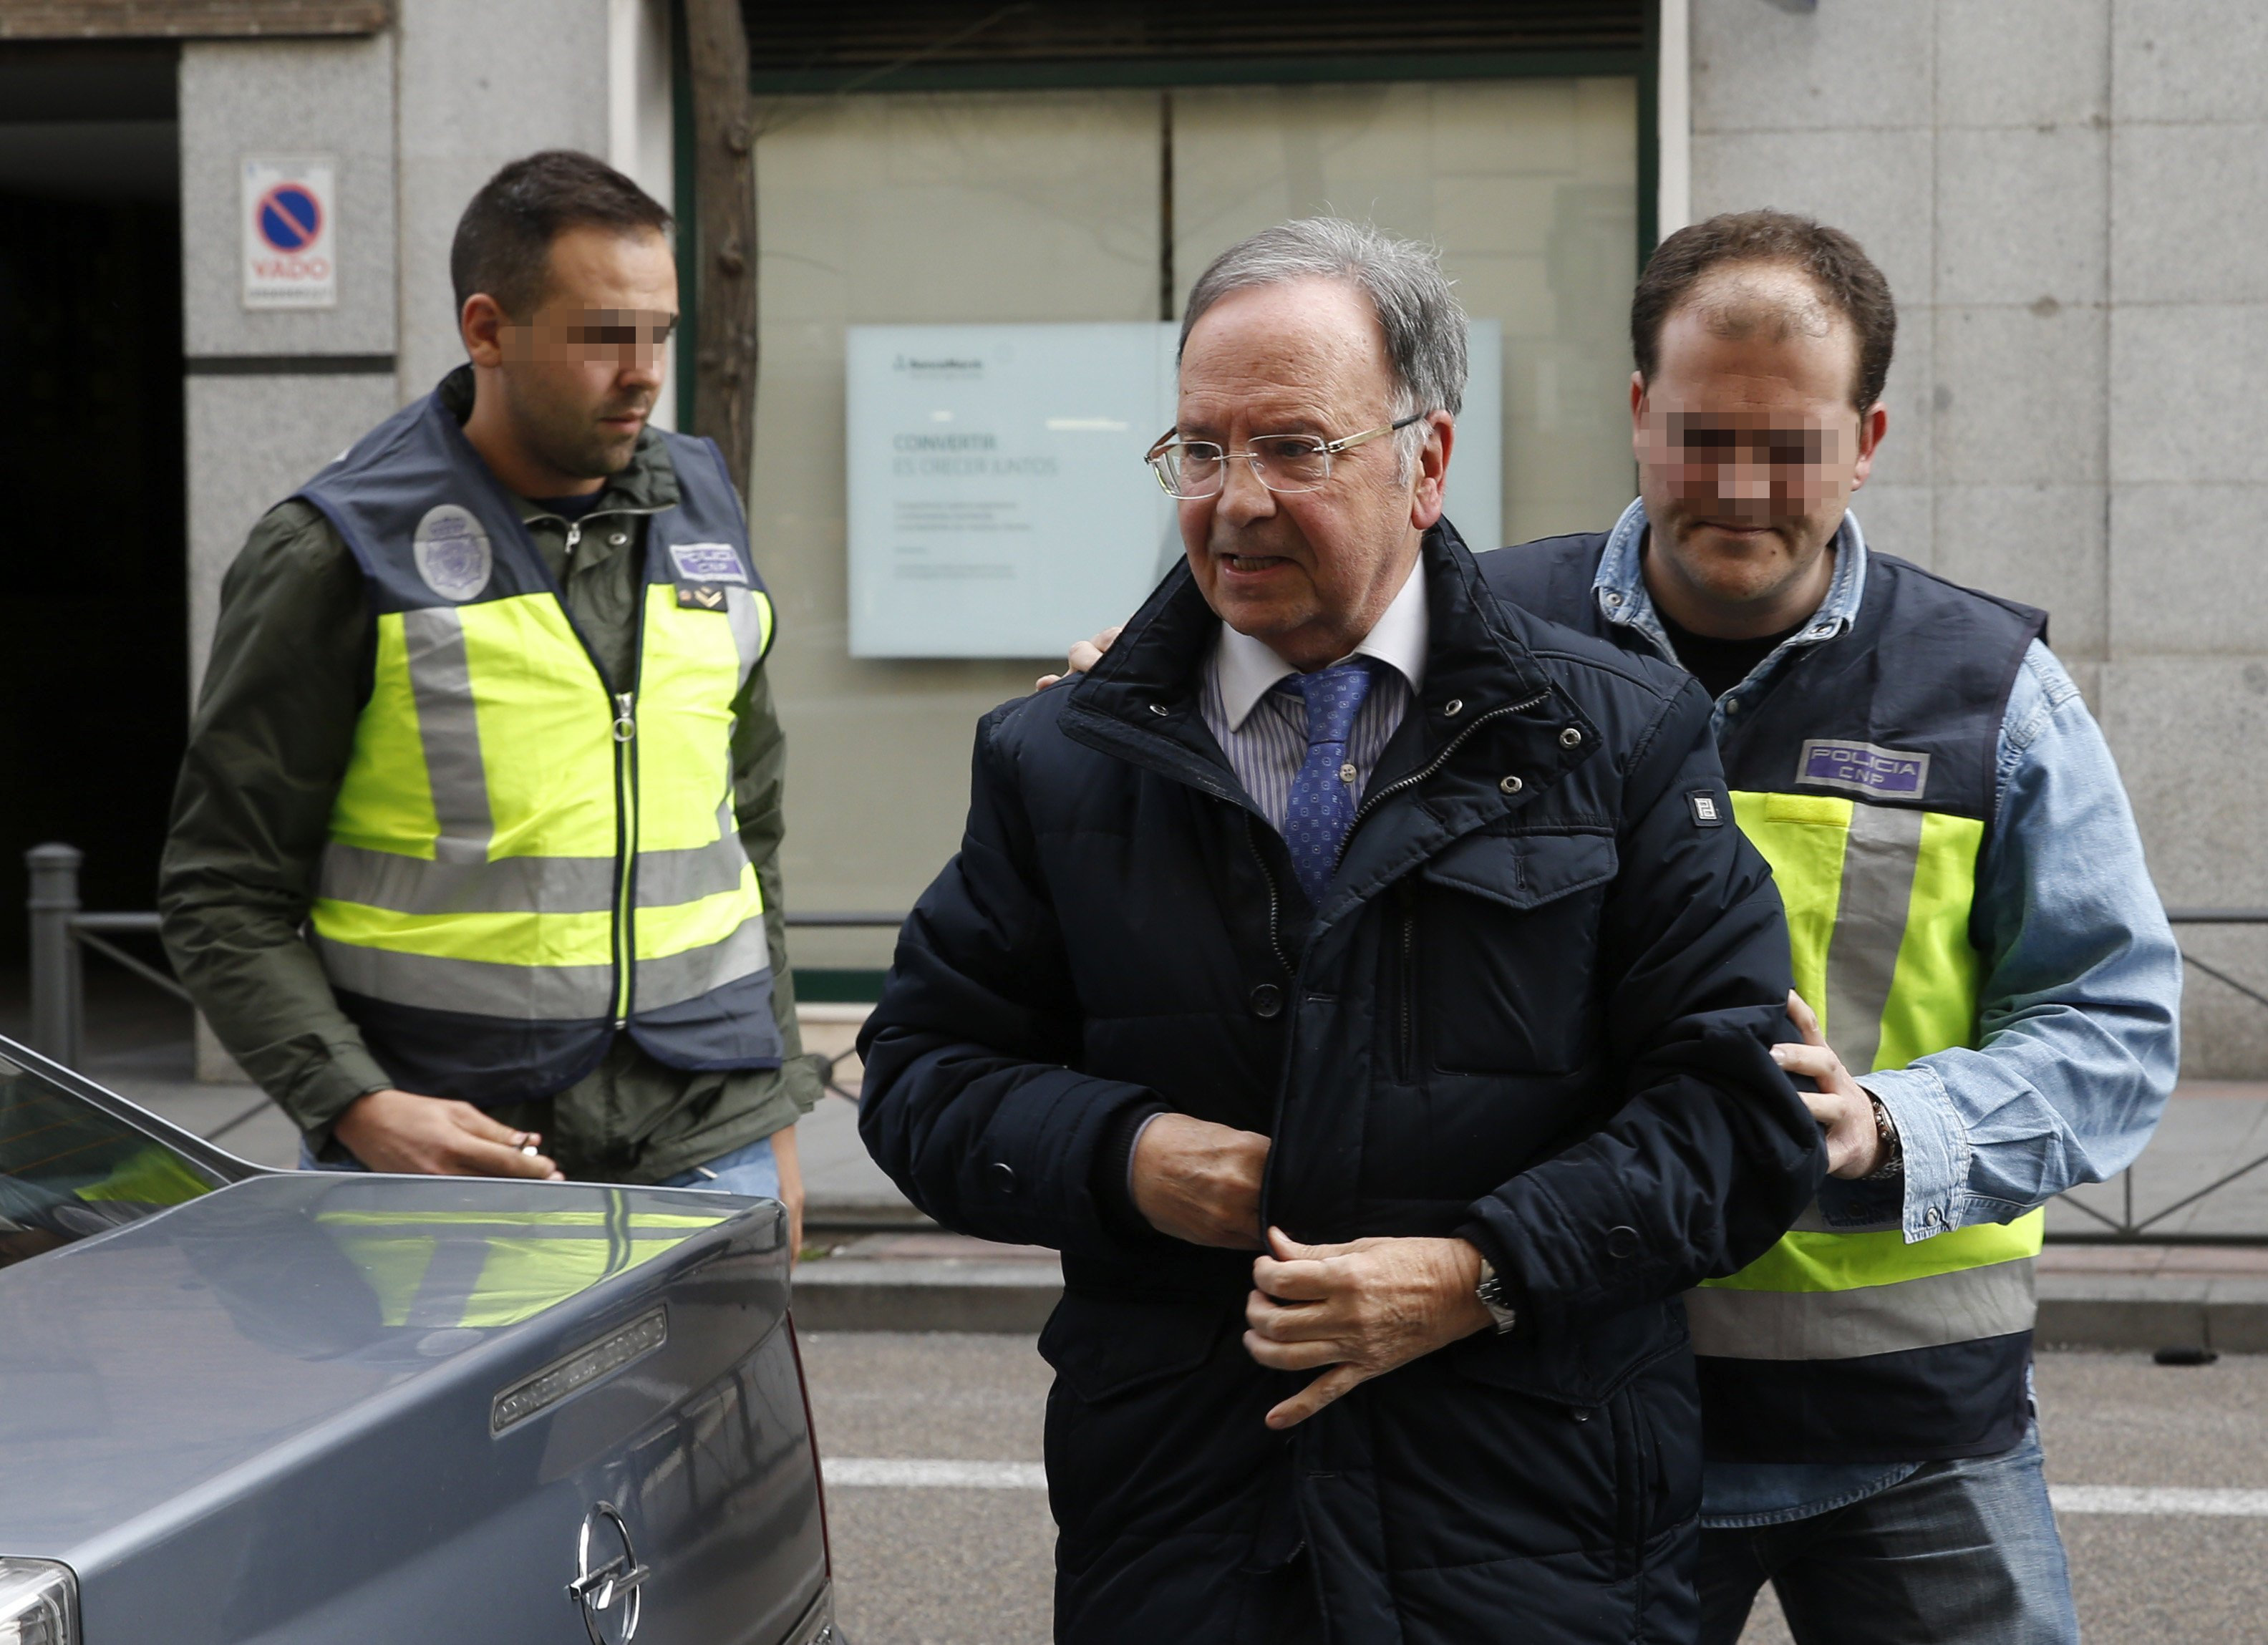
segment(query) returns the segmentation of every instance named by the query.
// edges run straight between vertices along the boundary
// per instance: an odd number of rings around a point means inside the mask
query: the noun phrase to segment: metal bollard
[[[84,853],[64,843],[46,843],[27,850],[32,1008],[31,1040],[33,1048],[66,1066],[76,1068],[81,1059],[84,1012],[81,956],[70,928],[81,907],[77,878]]]

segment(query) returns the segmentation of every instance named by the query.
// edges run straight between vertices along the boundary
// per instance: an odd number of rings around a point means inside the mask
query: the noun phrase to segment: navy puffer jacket
[[[1822,1164],[1818,1132],[1766,1048],[1786,1038],[1787,936],[1767,868],[1734,826],[1700,688],[1673,671],[1540,621],[1491,596],[1451,530],[1425,539],[1431,633],[1425,682],[1374,775],[1323,906],[1307,907],[1280,837],[1252,809],[1197,711],[1199,670],[1219,628],[1185,567],[1168,576],[1093,674],[995,710],[980,725],[965,841],[906,924],[882,1000],[864,1032],[863,1138],[909,1197],[949,1229],[1061,1251],[1067,1291],[1040,1345],[1059,1376],[1048,1407],[1047,1460],[1058,1539],[1057,1637],[1073,1641],[1234,1641],[1253,1626],[1248,1589],[1305,1550],[1333,1645],[1689,1639],[1701,1436],[1679,1293],[1763,1252],[1811,1198]],[[1272,1137],[1263,1214],[1299,1241],[1465,1233],[1513,1282],[1521,1322],[1509,1335],[1479,1334],[1367,1384],[1286,1435],[1264,1428],[1262,1414],[1310,1376],[1262,1370],[1240,1342],[1251,1254],[1197,1248],[1127,1226],[1096,1171],[1117,1119],[1155,1104]]]

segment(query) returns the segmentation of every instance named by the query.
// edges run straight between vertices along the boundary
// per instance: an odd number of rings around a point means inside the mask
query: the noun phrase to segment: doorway
[[[0,382],[6,389],[9,496],[0,507],[0,738],[8,803],[0,808],[0,966],[19,971],[25,952],[23,853],[40,841],[63,840],[86,852],[82,898],[90,908],[149,908],[187,724],[187,595],[176,49],[169,46],[26,46],[0,47]]]

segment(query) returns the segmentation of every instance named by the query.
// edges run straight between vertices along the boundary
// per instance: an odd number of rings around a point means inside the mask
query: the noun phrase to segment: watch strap
[[[1517,1324],[1517,1311],[1512,1304],[1504,1281],[1486,1258],[1482,1257],[1480,1267],[1480,1280],[1476,1288],[1476,1296],[1491,1315],[1496,1333],[1501,1335],[1511,1332]]]

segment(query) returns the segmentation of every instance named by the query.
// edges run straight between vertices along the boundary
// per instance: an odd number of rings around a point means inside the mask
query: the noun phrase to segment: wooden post
[[[693,431],[714,438],[721,447],[730,475],[745,503],[748,496],[758,359],[757,286],[753,108],[747,81],[749,57],[740,0],[684,0],[684,12],[693,112],[696,264],[690,274],[696,309]]]

